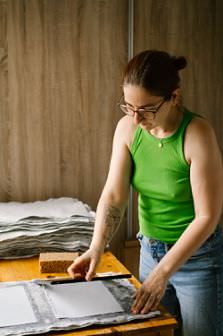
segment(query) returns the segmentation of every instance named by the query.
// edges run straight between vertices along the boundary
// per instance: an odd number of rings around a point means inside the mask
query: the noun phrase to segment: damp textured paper
[[[46,292],[52,306],[54,313],[57,318],[76,318],[90,316],[101,315],[118,312],[123,312],[123,308],[121,306],[117,301],[112,294],[104,285],[101,281],[95,281],[93,282],[84,282],[69,284],[64,284],[54,285],[46,287]]]
[[[3,327],[17,325],[32,323],[36,322],[37,320],[33,312],[33,310],[23,286],[11,286],[9,287],[0,288],[0,327]]]

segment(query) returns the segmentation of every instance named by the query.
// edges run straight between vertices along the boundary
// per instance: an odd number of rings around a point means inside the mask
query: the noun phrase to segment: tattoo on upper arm
[[[121,220],[122,214],[122,210],[119,208],[112,206],[107,206],[105,212],[105,219],[106,229],[104,233],[104,239],[106,243],[106,244],[110,242],[113,237],[114,234],[118,228]]]

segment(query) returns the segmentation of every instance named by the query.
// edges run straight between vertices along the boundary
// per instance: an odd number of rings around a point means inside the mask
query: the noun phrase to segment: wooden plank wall
[[[127,15],[128,0],[100,1],[82,0],[6,0],[0,2],[0,141],[0,201],[31,201],[63,196],[75,197],[87,203],[95,210],[96,205],[107,175],[111,153],[113,133],[117,122],[121,115],[117,105],[121,95],[121,76],[123,67],[127,60],[127,33],[128,19]],[[123,228],[115,240],[114,246],[119,246],[121,237],[123,241]]]
[[[8,55],[7,46],[7,14],[6,3],[0,0],[0,194],[3,199],[8,199],[7,192],[9,188],[8,158],[8,72],[7,53]]]

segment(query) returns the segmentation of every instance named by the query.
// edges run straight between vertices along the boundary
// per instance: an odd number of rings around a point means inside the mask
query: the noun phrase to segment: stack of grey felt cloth
[[[37,255],[41,252],[58,252],[67,251],[71,252],[75,251],[84,252],[89,246],[93,233],[95,218],[95,214],[90,207],[79,200],[71,198],[65,197],[63,198],[51,199],[44,201],[38,201],[30,203],[8,202],[6,203],[0,202],[0,259],[27,257]]]

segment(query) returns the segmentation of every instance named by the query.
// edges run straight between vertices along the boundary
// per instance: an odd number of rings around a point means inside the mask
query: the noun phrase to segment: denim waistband
[[[152,238],[148,237],[146,237],[147,240],[150,245],[152,245],[163,244],[163,245],[167,251],[171,249],[174,245],[176,243],[166,243],[157,239]],[[208,238],[203,244],[203,245],[212,241],[216,239],[216,238],[221,236],[222,232],[222,228],[218,225],[215,230]],[[141,240],[143,236],[140,232],[137,234],[137,238],[140,240]]]
[[[175,243],[166,243],[156,239],[150,238],[145,236],[138,232],[137,237],[141,242],[141,246],[143,249],[145,248],[149,251],[153,258],[154,259],[159,262],[166,253],[171,249],[174,244]],[[214,233],[210,235],[210,236],[202,245],[193,255],[193,257],[197,256],[202,255],[205,253],[208,253],[212,251],[220,246],[222,246],[223,241],[222,236],[222,229],[219,227],[217,227]]]

